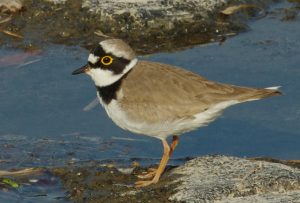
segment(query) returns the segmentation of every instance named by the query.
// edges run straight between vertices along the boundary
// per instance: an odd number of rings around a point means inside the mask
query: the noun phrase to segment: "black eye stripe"
[[[89,66],[93,68],[100,68],[101,63],[98,61],[99,62],[95,63],[88,62]]]
[[[91,52],[94,56],[99,57],[99,60],[95,63],[88,62],[89,64],[92,68],[100,68],[106,70],[111,70],[114,74],[118,74],[121,73],[130,62],[130,60],[125,59],[121,57],[114,56],[114,55],[110,53],[106,53],[100,45],[99,45]],[[106,56],[108,56],[112,58],[112,63],[108,65],[104,65],[101,63],[101,59]]]

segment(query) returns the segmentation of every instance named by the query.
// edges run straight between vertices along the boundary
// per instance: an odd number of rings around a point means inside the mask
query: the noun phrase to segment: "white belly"
[[[123,129],[128,130],[135,133],[155,137],[159,139],[165,139],[169,136],[174,135],[179,135],[185,132],[187,132],[206,125],[216,119],[222,112],[226,108],[230,106],[240,102],[234,101],[229,101],[220,103],[211,108],[204,112],[198,113],[200,114],[195,114],[193,118],[187,119],[180,119],[169,121],[159,121],[156,123],[149,123],[142,121],[138,122],[131,119],[127,116],[126,112],[122,109],[117,100],[113,100],[107,105],[103,103],[101,98],[99,97],[100,102],[106,111],[108,115],[113,121],[117,125]]]

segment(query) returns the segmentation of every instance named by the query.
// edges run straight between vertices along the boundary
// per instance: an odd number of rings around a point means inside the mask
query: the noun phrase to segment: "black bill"
[[[73,71],[72,74],[73,75],[75,75],[87,72],[90,68],[89,64],[86,64],[86,65],[80,68]]]

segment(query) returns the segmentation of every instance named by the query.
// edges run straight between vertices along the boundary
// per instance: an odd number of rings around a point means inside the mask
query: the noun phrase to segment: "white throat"
[[[91,71],[86,72],[87,74],[91,76],[91,77],[94,81],[96,86],[101,87],[108,86],[116,82],[117,81],[124,75],[129,71],[137,64],[138,60],[137,58],[134,58],[124,69],[121,73],[118,74],[114,74],[112,71],[108,70],[104,70],[100,68],[92,69],[89,70]]]

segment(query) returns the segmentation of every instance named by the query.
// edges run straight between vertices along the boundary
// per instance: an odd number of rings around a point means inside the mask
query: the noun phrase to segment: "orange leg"
[[[166,140],[162,140],[164,151],[161,161],[157,170],[148,174],[147,174],[144,176],[139,176],[139,178],[153,178],[152,180],[142,181],[138,181],[134,184],[136,184],[136,187],[144,187],[158,182],[161,176],[164,171],[168,161],[172,153],[177,145],[179,140],[178,137],[179,136],[173,136],[173,140],[170,148]]]
[[[173,138],[171,146],[170,155],[169,156],[173,155],[172,154],[179,142],[179,136],[175,136],[177,135],[173,136]]]

